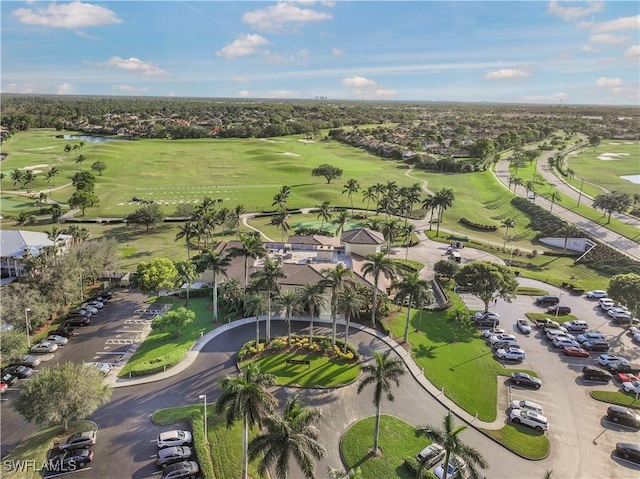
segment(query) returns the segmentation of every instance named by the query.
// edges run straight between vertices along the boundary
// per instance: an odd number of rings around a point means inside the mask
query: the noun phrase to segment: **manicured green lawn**
[[[521,425],[507,424],[499,430],[490,430],[484,429],[484,432],[516,453],[526,458],[534,460],[545,458],[549,453],[549,441],[547,437],[544,433],[540,433],[528,427]]]
[[[187,308],[197,313],[195,320],[185,328],[180,338],[175,338],[168,333],[160,332],[151,332],[119,374],[118,377],[128,377],[130,372],[134,376],[161,371],[164,366],[170,367],[178,363],[186,354],[200,336],[218,325],[212,322],[211,302],[206,299],[191,299]],[[185,305],[185,301],[176,299],[174,308]]]
[[[640,399],[636,400],[634,394],[628,393],[621,391],[591,391],[590,395],[595,399],[605,402],[618,405],[629,407],[636,409],[640,409]]]
[[[262,372],[275,375],[277,384],[284,386],[295,385],[303,387],[325,387],[330,388],[350,383],[356,380],[360,373],[360,366],[352,362],[348,363],[341,360],[318,355],[291,353],[283,353],[281,354],[270,354],[253,361],[249,360],[240,364],[241,368],[252,362],[256,362]],[[303,360],[310,360],[310,366],[303,365],[286,365],[286,359]]]
[[[426,439],[415,437],[415,427],[393,416],[382,415],[380,425],[379,444],[382,454],[376,457],[370,455],[369,452],[373,444],[374,425],[375,417],[369,417],[353,423],[345,432],[340,443],[341,454],[348,468],[360,468],[362,472],[362,478],[390,478],[413,479],[412,475],[404,466],[403,462],[406,457],[413,457],[431,442]]]

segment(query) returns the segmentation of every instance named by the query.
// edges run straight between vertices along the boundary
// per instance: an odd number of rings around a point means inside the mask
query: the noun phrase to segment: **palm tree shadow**
[[[356,469],[368,460],[376,456],[370,452],[368,452],[368,453],[356,462],[351,468],[352,469]]]
[[[432,345],[427,347],[423,343],[418,346],[413,348],[412,351],[416,357],[422,357],[432,359],[436,357],[434,353],[439,346]]]
[[[489,352],[484,353],[457,364],[449,368],[452,372],[456,367],[463,365],[481,358],[487,355],[491,355],[492,354],[489,350]]]

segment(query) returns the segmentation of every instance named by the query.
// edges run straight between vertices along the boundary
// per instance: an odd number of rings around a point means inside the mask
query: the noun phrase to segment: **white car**
[[[517,340],[514,335],[504,334],[499,334],[497,335],[493,335],[488,338],[488,343],[491,345],[498,343],[515,344],[517,344]]]
[[[481,319],[500,319],[500,315],[496,313],[489,311],[487,312],[476,312],[474,315],[474,319],[478,320]]]
[[[29,352],[36,353],[51,353],[55,352],[58,348],[58,344],[48,341],[44,341],[39,343],[32,346]]]
[[[491,329],[483,330],[482,334],[485,339],[487,339],[492,336],[495,335],[505,334],[507,332],[503,329],[499,328],[495,328]]]
[[[569,338],[561,336],[556,336],[552,341],[553,345],[557,348],[561,349],[567,347],[580,347],[580,345],[577,341],[569,339]]]
[[[510,409],[532,410],[541,414],[544,412],[542,406],[534,402],[527,400],[513,400],[510,405]]]
[[[629,316],[630,316],[630,312],[629,309],[623,306],[616,306],[609,308],[607,311],[607,315],[611,317],[613,317],[619,314],[623,314]]]
[[[64,346],[68,344],[68,338],[62,336],[56,335],[51,335],[47,337],[44,341],[48,342],[52,342],[60,346]]]
[[[636,381],[622,383],[622,387],[625,392],[640,394],[640,380],[634,380]]]
[[[640,342],[640,332],[637,332],[633,334],[632,339],[633,340],[637,342]]]
[[[532,331],[531,325],[527,319],[518,319],[516,324],[518,328],[523,334],[527,335],[531,333]]]
[[[640,333],[640,328],[639,328],[635,326],[632,326],[627,329],[627,333],[629,336],[633,336],[638,333]]]
[[[605,367],[616,363],[629,364],[628,360],[621,356],[611,355],[607,354],[603,354],[597,357],[596,362],[601,365]]]
[[[585,296],[588,298],[606,298],[607,296],[607,292],[603,290],[592,290],[594,291],[590,291],[586,292]]]
[[[104,303],[99,301],[93,301],[89,303],[89,306],[99,309],[101,309],[104,307]]]
[[[92,306],[88,305],[81,307],[81,311],[83,310],[88,312],[93,315],[97,314],[98,313],[98,309]]]
[[[424,461],[424,465],[426,468],[430,468],[444,458],[445,454],[444,448],[437,444],[431,444],[425,448],[420,452],[416,456],[416,460],[420,463]]]
[[[605,340],[605,336],[601,333],[596,331],[588,331],[581,334],[579,334],[576,338],[578,342],[582,343],[586,341],[603,341]]]
[[[192,436],[189,431],[179,430],[171,430],[160,434],[157,440],[157,445],[159,449],[174,446],[178,446],[191,445],[192,441]]]
[[[555,339],[557,337],[563,337],[567,338],[571,340],[575,340],[576,338],[572,335],[565,331],[558,329],[554,329],[552,330],[548,330],[546,334],[547,338],[551,340]]]
[[[569,322],[565,322],[561,325],[564,327],[569,331],[583,331],[587,330],[589,326],[587,322],[582,320],[574,320]]]
[[[600,308],[604,310],[607,310],[615,305],[614,301],[608,298],[602,298],[598,300],[598,301]]]
[[[514,347],[508,347],[503,349],[498,349],[495,354],[499,359],[504,360],[508,360],[523,361],[526,357],[525,353],[522,349]]]
[[[549,422],[548,419],[535,411],[531,410],[511,409],[509,416],[511,421],[517,424],[522,424],[533,428],[540,432],[548,430],[549,426]]]
[[[468,468],[465,462],[460,458],[454,455],[449,461],[447,468],[447,479],[462,479],[467,477]],[[434,474],[438,479],[442,479],[444,476],[444,468],[446,464],[442,463],[434,470]]]
[[[108,363],[96,362],[88,362],[83,364],[84,367],[91,367],[95,368],[105,376],[109,374],[112,369],[112,365]]]

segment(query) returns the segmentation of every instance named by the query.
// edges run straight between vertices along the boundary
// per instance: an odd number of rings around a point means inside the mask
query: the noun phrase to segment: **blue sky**
[[[478,1],[301,1],[295,2],[135,1],[78,2],[1,2],[1,92],[54,94],[313,99],[427,101],[514,102],[554,104],[640,104],[640,7],[638,2]]]

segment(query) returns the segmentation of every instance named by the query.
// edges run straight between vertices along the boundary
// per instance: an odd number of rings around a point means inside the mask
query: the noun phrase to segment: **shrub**
[[[282,349],[285,345],[286,343],[286,339],[284,342],[281,338],[277,338],[273,340],[272,340],[270,344],[269,345],[270,348],[276,350]]]
[[[407,457],[404,461],[404,465],[409,472],[411,473],[411,477],[416,477],[418,470],[420,466],[418,461],[413,457]],[[428,468],[423,468],[422,473],[419,479],[438,479]]]
[[[497,230],[497,226],[493,225],[487,225],[476,223],[463,217],[461,218],[460,218],[459,222],[468,227],[483,231],[495,231]]]

